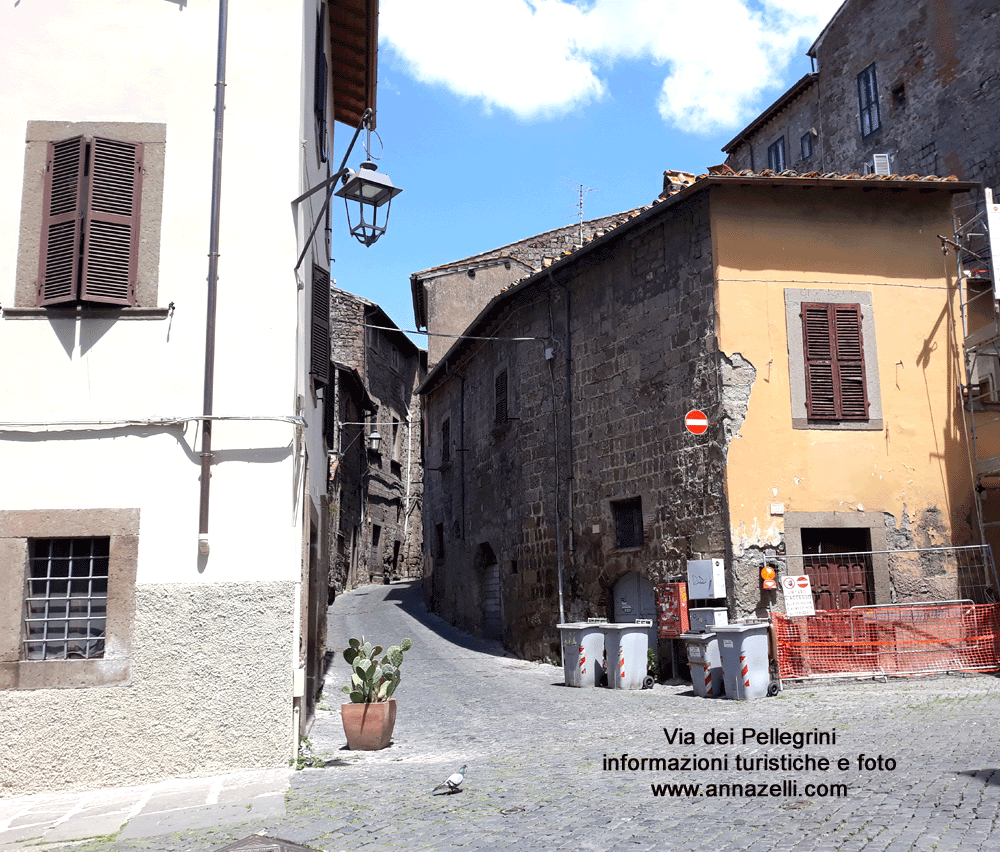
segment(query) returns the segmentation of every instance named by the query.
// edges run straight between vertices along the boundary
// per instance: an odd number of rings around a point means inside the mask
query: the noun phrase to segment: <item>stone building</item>
[[[542,233],[483,253],[414,273],[410,277],[416,327],[430,332],[428,343],[428,364],[432,367],[449,348],[455,336],[460,335],[482,308],[499,292],[532,272],[536,272],[587,241],[621,224],[636,211],[626,212],[583,222]],[[671,172],[680,179],[694,177],[678,172]]]
[[[808,51],[815,67],[723,147],[730,168],[777,171],[863,173],[884,169],[886,174],[953,175],[991,187],[1000,186],[1000,72],[995,61],[1000,37],[1000,6],[984,0],[846,0]]]
[[[365,584],[421,576],[423,533],[421,515],[423,479],[420,437],[419,397],[414,392],[426,373],[426,352],[418,348],[393,322],[378,305],[333,286],[332,291],[331,342],[336,381],[328,400],[327,428],[330,439],[330,594]],[[370,437],[374,432],[381,436],[376,450]]]
[[[623,620],[620,603],[627,585],[648,596],[654,583],[682,579],[687,559],[723,558],[731,616],[762,615],[782,605],[777,593],[763,589],[759,572],[767,559],[778,559],[831,541],[870,554],[863,596],[874,604],[907,599],[920,584],[938,583],[945,595],[956,591],[956,571],[913,579],[891,571],[885,550],[969,539],[970,480],[954,370],[961,357],[955,341],[955,281],[941,261],[939,234],[950,226],[952,195],[975,186],[955,181],[744,175],[705,174],[691,185],[669,188],[658,202],[493,297],[423,382],[425,433],[425,591],[434,610],[470,632],[499,638],[524,657],[558,657],[557,622],[599,617]],[[686,412],[705,411],[710,425],[702,436],[685,430]]]

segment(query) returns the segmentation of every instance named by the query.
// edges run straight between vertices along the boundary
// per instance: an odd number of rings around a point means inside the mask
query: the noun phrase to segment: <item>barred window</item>
[[[628,500],[616,501],[611,503],[616,535],[616,549],[643,547],[643,527],[641,497],[636,497]]]
[[[110,537],[91,538],[57,538],[35,539],[30,542],[29,567],[25,600],[25,622],[22,658],[27,660],[88,659],[104,657],[107,610],[110,543]]]

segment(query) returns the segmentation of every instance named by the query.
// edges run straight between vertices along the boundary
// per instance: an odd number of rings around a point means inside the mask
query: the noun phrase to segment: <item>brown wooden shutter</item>
[[[807,414],[810,419],[833,420],[867,420],[869,416],[861,326],[861,309],[859,304],[839,304],[803,303],[801,313],[803,325],[807,407]]]
[[[135,305],[138,270],[138,251],[143,162],[143,145],[95,137],[90,145],[89,166],[90,178],[86,212],[82,280],[80,298],[87,301],[120,305]]]
[[[310,373],[316,382],[325,385],[329,380],[331,354],[330,337],[330,321],[331,293],[329,271],[318,265],[313,265],[312,277],[310,365]]]
[[[79,259],[82,221],[85,156],[85,140],[81,135],[70,139],[49,143],[44,184],[42,227],[36,305],[41,306],[73,301],[77,298],[79,279]]]

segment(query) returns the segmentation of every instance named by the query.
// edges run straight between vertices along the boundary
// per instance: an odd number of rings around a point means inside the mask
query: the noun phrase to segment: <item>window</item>
[[[857,76],[860,116],[861,132],[863,139],[880,128],[880,122],[875,64],[873,62]]]
[[[495,426],[501,426],[507,423],[508,419],[508,374],[506,370],[502,370],[495,378]]]
[[[791,401],[792,427],[798,429],[881,430],[883,426],[872,298],[871,292],[862,290],[792,289],[785,289],[785,303]]]
[[[98,137],[89,140],[81,135],[68,139],[49,143],[46,161],[37,301],[38,306],[78,301],[125,305],[135,305],[139,218],[143,165],[143,147],[141,143],[122,142]]]
[[[450,445],[451,441],[450,434],[450,418],[445,418],[442,423],[441,430],[442,443],[441,454],[441,464],[444,465],[450,463]]]
[[[612,511],[616,534],[616,549],[637,548],[643,546],[643,527],[641,497],[611,503]]]
[[[130,679],[140,512],[136,509],[88,509],[84,510],[0,510],[0,587],[14,592],[0,597],[0,690],[85,687],[127,684]]]
[[[80,659],[104,658],[110,537],[36,539],[30,541],[24,624],[22,660]]]
[[[435,558],[439,561],[444,560],[445,556],[445,547],[444,526],[442,522],[435,525]]]
[[[324,46],[324,17],[322,13],[317,17],[314,77],[314,111],[317,152],[320,162],[327,162],[328,158],[328,66]]]
[[[310,372],[316,384],[323,385],[329,383],[331,355],[330,328],[331,292],[329,272],[325,268],[314,264],[312,270],[311,324],[310,335]]]
[[[786,169],[786,160],[785,141],[783,136],[768,147],[768,168],[773,171],[780,172]]]
[[[813,138],[811,132],[808,132],[802,136],[800,141],[801,147],[801,157],[804,161],[812,157],[813,151]]]
[[[44,316],[49,310],[71,308],[156,308],[166,128],[164,124],[33,121],[28,123],[14,310]]]
[[[869,417],[861,327],[861,312],[859,304],[837,304],[803,303],[802,308],[803,345],[806,374],[806,401],[809,418],[835,420],[865,420]]]

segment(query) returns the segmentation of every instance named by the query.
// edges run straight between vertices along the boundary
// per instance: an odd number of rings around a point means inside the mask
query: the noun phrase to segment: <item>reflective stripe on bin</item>
[[[707,664],[705,664],[704,671],[706,694],[710,696],[713,695],[711,667]]]
[[[586,673],[586,664],[585,647],[581,644],[579,647],[579,666],[581,675]]]
[[[740,657],[741,669],[741,673],[744,680],[744,686],[749,687],[750,685],[749,670],[745,654],[741,654]]]
[[[624,679],[626,675],[625,670],[625,651],[624,647],[620,646],[619,649],[619,662],[620,678]]]

